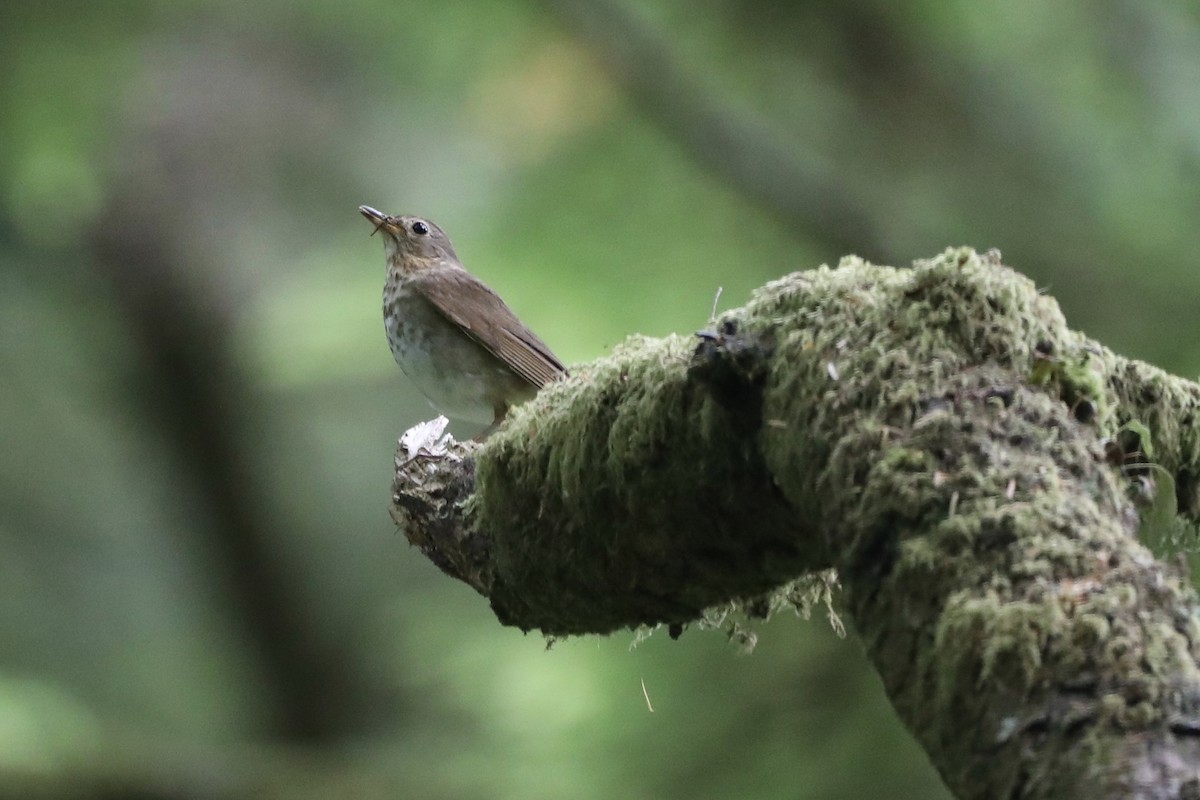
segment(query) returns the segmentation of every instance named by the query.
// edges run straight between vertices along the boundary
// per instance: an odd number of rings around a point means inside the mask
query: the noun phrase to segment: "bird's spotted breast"
[[[520,395],[527,399],[535,393],[533,387],[520,378],[442,314],[403,278],[389,277],[384,290],[383,310],[387,340],[396,362],[436,409],[448,416],[472,422],[489,423],[493,421],[498,407],[507,406],[510,398]]]

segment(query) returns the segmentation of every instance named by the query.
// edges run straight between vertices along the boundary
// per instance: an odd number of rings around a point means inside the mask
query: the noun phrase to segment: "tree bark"
[[[903,270],[855,260],[771,282],[699,338],[635,339],[542,392],[483,444],[454,444],[442,458],[398,458],[392,513],[409,538],[441,567],[487,596],[500,622],[557,636],[694,620],[709,606],[780,591],[805,574],[835,567],[844,586],[844,603],[896,710],[959,798],[1200,797],[1200,625],[1196,597],[1183,568],[1156,560],[1137,539],[1138,519],[1127,468],[1112,457],[1117,430],[1132,419],[1150,428],[1158,474],[1172,476],[1179,514],[1200,518],[1200,386],[1118,356],[1068,328],[1056,303],[992,254],[960,249]]]

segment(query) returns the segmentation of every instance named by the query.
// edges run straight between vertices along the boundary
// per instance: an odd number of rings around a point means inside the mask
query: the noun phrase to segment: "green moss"
[[[756,293],[742,317],[749,326],[784,329],[766,397],[765,417],[778,421],[779,430],[810,432],[817,434],[798,448],[773,448],[764,443],[784,486],[802,486],[808,469],[829,455],[829,442],[854,426],[876,424],[904,426],[919,416],[929,390],[970,363],[989,363],[1000,367],[1028,365],[1038,341],[1070,338],[1057,304],[1038,293],[1033,282],[968,249],[953,249],[910,270],[873,266],[857,258],[845,258],[836,270],[824,268],[774,281]],[[816,398],[816,402],[793,403],[795,397]],[[780,439],[769,429],[764,436]]]
[[[580,367],[569,379],[548,386],[534,400],[513,410],[511,419],[489,441],[489,456],[479,464],[480,495],[488,500],[480,510],[487,518],[513,519],[528,509],[508,507],[509,495],[488,490],[496,475],[492,467],[503,463],[505,483],[521,483],[530,479],[575,502],[563,506],[581,523],[597,510],[590,499],[609,491],[622,492],[621,458],[624,450],[650,448],[682,424],[682,410],[675,404],[693,343],[679,336],[659,340],[636,336],[619,345],[611,355]],[[552,449],[539,448],[538,439],[556,442]],[[520,457],[532,448],[538,457]]]
[[[1088,351],[1084,343],[1070,343],[1066,353],[1061,355],[1040,353],[1036,354],[1029,375],[1029,381],[1032,385],[1045,386],[1055,391],[1066,405],[1082,420],[1095,423],[1100,430],[1113,431],[1114,427],[1112,410],[1104,370],[1104,359]]]
[[[1119,415],[1113,377],[1122,373],[1116,358],[1069,331],[1055,303],[993,258],[958,249],[905,271],[855,260],[774,281],[723,319],[743,337],[771,337],[758,428],[747,431],[741,411],[721,404],[689,368],[697,340],[631,338],[607,358],[587,365],[519,410],[478,454],[476,519],[481,527],[502,533],[492,539],[499,584],[492,600],[502,618],[557,634],[697,619],[708,606],[737,611],[740,597],[771,612],[789,601],[786,587],[803,571],[837,563],[846,586],[846,601],[869,652],[881,662],[889,693],[915,729],[940,737],[936,708],[974,702],[960,687],[994,682],[1020,698],[1082,669],[1119,670],[1133,685],[1144,663],[1177,658],[1179,645],[1167,630],[1156,642],[1134,638],[1124,615],[1141,601],[1138,590],[1108,577],[1114,553],[1127,553],[1120,475],[1095,459],[1095,429],[1070,418],[1071,398],[1094,398],[1104,420]],[[1038,346],[1049,341],[1065,361],[1041,390],[1027,386]],[[897,624],[901,620],[935,620],[926,634]]]
[[[1195,666],[1200,632],[1194,597],[1183,578],[1153,560],[1131,535],[1135,523],[1120,471],[1104,460],[1099,433],[1135,417],[1153,431],[1155,450],[1178,482],[1181,511],[1200,509],[1197,388],[1130,364],[1068,329],[1056,303],[992,256],[955,248],[905,271],[855,260],[774,281],[720,321],[732,343],[771,342],[750,354],[753,369],[709,372],[693,368],[694,339],[634,340],[541,393],[478,452],[476,521],[493,535],[497,580],[492,599],[500,619],[558,634],[695,620],[715,605],[720,626],[744,642],[755,635],[732,610],[782,608],[799,575],[835,566],[845,588],[845,604],[896,708],[953,785],[972,785],[978,796],[1007,796],[1025,773],[1027,751],[1070,729],[1078,752],[1103,751],[1121,730],[1156,724],[1179,693],[1170,680],[1200,685]],[[981,750],[996,754],[985,786],[953,770],[976,761]],[[750,382],[722,395],[714,374]],[[960,726],[964,718],[979,724],[966,736]],[[1063,761],[1054,780],[1075,768]],[[1084,401],[1097,413],[1079,415]]]
[[[991,593],[981,596],[963,593],[949,599],[937,626],[936,638],[938,661],[943,671],[950,671],[938,682],[946,691],[959,692],[964,684],[979,687],[996,684],[1008,691],[1028,692],[1041,678],[1042,652],[1049,634],[1060,622],[1061,613],[1054,603],[1007,600]],[[943,697],[943,705],[950,702]]]
[[[817,540],[795,540],[791,509],[780,502],[752,437],[747,437],[738,413],[722,406],[688,370],[698,340],[674,337],[659,341],[633,337],[608,357],[588,365],[519,409],[478,454],[476,522],[481,528],[503,532],[493,537],[491,554],[500,583],[492,594],[493,605],[504,620],[532,619],[549,634],[694,620],[709,606],[740,596],[758,596],[804,571],[794,565],[802,550],[816,548]],[[733,522],[748,502],[757,512],[741,526]],[[758,539],[760,548],[746,548],[746,543]]]

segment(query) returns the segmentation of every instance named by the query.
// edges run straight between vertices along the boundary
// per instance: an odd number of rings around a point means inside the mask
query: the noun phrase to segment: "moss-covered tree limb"
[[[486,595],[501,622],[560,635],[692,620],[707,606],[762,593],[805,573],[835,567],[845,587],[845,603],[894,705],[955,792],[964,797],[1181,797],[1200,789],[1200,626],[1195,595],[1179,569],[1156,560],[1136,539],[1138,516],[1128,495],[1127,468],[1111,458],[1111,437],[1131,418],[1150,430],[1159,466],[1174,475],[1181,512],[1196,516],[1200,450],[1195,424],[1200,387],[1116,355],[1068,329],[1056,304],[992,255],[957,250],[903,271],[848,259],[837,269],[794,274],[761,289],[746,307],[728,313],[706,337],[635,341],[540,394],[482,446],[461,445],[456,458],[419,459],[398,470],[393,512],[411,539],[446,570]]]

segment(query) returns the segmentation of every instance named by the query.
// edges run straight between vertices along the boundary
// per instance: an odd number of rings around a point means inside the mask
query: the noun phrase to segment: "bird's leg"
[[[507,403],[501,402],[494,405],[494,418],[492,423],[486,428],[474,437],[472,441],[482,442],[498,428],[505,418],[508,411],[508,407]]]

